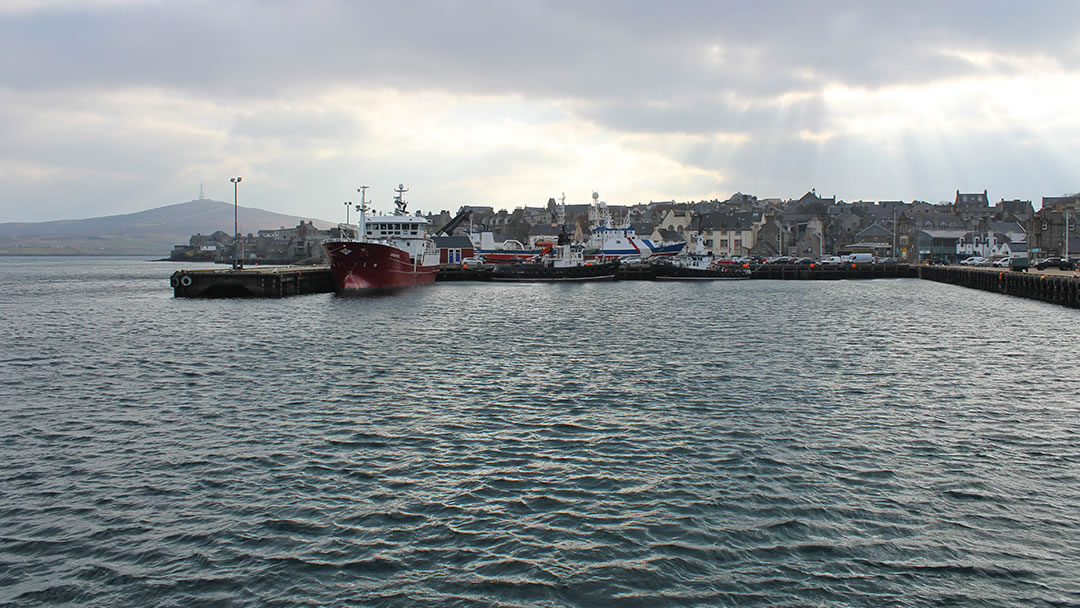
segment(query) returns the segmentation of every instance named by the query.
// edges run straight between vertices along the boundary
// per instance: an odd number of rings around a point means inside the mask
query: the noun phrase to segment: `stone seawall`
[[[1073,276],[1057,274],[1045,274],[1035,270],[1028,272],[1017,272],[1006,270],[975,269],[935,266],[919,266],[919,276],[923,279],[1032,299],[1074,308],[1080,308],[1080,279]]]

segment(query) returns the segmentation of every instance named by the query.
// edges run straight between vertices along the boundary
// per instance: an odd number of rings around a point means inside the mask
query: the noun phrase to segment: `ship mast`
[[[357,240],[362,242],[366,241],[366,213],[367,209],[366,202],[366,190],[370,186],[364,185],[356,189],[362,195],[360,204],[356,206],[359,215],[358,224],[358,231]]]
[[[394,200],[396,207],[393,215],[401,216],[407,214],[406,210],[407,204],[402,195],[409,190],[402,185],[404,184],[399,184],[397,188],[393,191],[397,193],[397,195]]]

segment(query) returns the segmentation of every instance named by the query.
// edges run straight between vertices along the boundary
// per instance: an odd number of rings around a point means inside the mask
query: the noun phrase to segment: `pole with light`
[[[238,229],[238,211],[237,194],[238,184],[242,181],[242,177],[234,177],[229,179],[234,186],[234,244],[233,248],[234,258],[233,269],[243,269],[242,248],[242,244]]]

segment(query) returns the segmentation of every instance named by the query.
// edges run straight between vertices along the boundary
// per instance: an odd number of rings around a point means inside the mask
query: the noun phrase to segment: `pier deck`
[[[170,278],[170,285],[174,288],[174,297],[201,298],[226,297],[252,297],[273,298],[314,293],[324,293],[333,291],[333,283],[329,267],[325,265],[310,266],[253,267],[238,270],[229,268],[219,269],[178,270]]]
[[[1042,271],[1034,269],[1023,272],[992,268],[970,268],[955,266],[918,266],[919,277],[923,279],[1042,301],[1067,307],[1080,308],[1080,280],[1074,272],[1052,270]]]
[[[1038,271],[1019,272],[1002,269],[897,264],[847,265],[838,266],[764,265],[755,267],[749,279],[780,280],[825,280],[899,278],[917,278],[1043,301],[1080,309],[1080,278],[1074,272]],[[328,265],[255,267],[239,270],[226,268],[220,269],[178,270],[169,278],[175,297],[196,298],[231,297],[277,298],[296,295],[334,292],[333,280]],[[457,265],[447,265],[440,270],[437,281],[491,281],[491,267],[463,268]],[[619,269],[615,280],[655,280],[655,273],[649,264],[632,264]]]

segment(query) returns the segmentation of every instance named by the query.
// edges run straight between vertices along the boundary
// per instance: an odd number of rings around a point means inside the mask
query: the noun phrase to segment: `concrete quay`
[[[174,288],[174,297],[196,298],[241,297],[276,298],[315,293],[333,292],[333,283],[329,267],[325,265],[309,266],[295,266],[255,267],[240,269],[225,268],[218,269],[182,270],[174,272],[170,278],[170,285]]]
[[[826,280],[900,278],[917,278],[1032,299],[1074,308],[1080,308],[1080,278],[1075,273],[1054,270],[1019,272],[1002,269],[896,264],[833,265],[832,266],[786,265],[760,265],[755,267],[748,280]],[[169,278],[175,297],[193,298],[238,297],[274,298],[297,295],[334,292],[334,286],[328,265],[291,266],[186,270],[175,271]],[[491,281],[491,267],[467,268],[456,265],[447,265],[440,270],[437,281]],[[615,280],[655,280],[655,272],[649,264],[631,264],[619,269]]]
[[[816,265],[765,264],[752,266],[752,272],[749,279],[798,280],[832,280],[888,278],[918,278],[917,267],[906,264]],[[483,266],[476,268],[464,268],[453,266],[447,266],[440,270],[437,281],[491,281],[491,266]],[[656,270],[648,263],[622,265],[616,272],[615,280],[656,280]]]
[[[969,268],[954,266],[918,266],[919,277],[923,279],[1036,300],[1073,308],[1080,308],[1080,279],[1074,273],[1051,270],[1040,271],[1032,268],[1026,272],[1012,271],[1005,269],[983,268]]]
[[[334,291],[331,274],[327,265],[307,266],[265,266],[236,269],[226,268],[177,271],[169,278],[175,297],[194,298],[238,297],[274,298]],[[784,265],[759,265],[754,268],[749,279],[812,280],[829,280],[916,277],[918,273],[913,266],[901,264],[877,265],[847,265],[832,266]],[[468,268],[457,265],[444,265],[435,279],[440,282],[457,281],[487,282],[492,280],[492,266]],[[629,264],[619,268],[615,280],[656,280],[656,272],[650,264]]]

